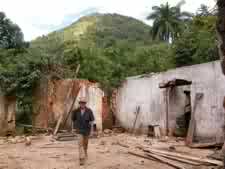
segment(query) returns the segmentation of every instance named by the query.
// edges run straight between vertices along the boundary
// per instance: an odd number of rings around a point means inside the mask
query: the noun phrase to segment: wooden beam
[[[154,153],[158,153],[166,155],[175,157],[185,159],[190,160],[201,163],[205,163],[217,165],[219,166],[223,166],[223,163],[221,161],[209,159],[207,158],[202,158],[186,155],[181,154],[174,152],[170,152],[161,150],[153,149],[147,149],[149,150],[144,150],[145,152]]]
[[[173,167],[177,169],[187,169],[182,165],[173,161],[167,159],[163,157],[161,157],[155,154],[146,154],[149,156],[163,163]]]
[[[186,143],[188,146],[192,144],[193,142],[195,128],[196,126],[195,115],[197,107],[197,106],[199,102],[202,98],[203,94],[201,93],[196,93],[195,96],[194,104],[193,109],[191,113],[191,119],[189,125],[188,133],[186,139]]]
[[[166,158],[180,162],[192,165],[198,166],[202,164],[203,163],[196,162],[189,160],[184,159],[172,156],[159,153],[152,152],[152,153]]]
[[[62,113],[64,114],[61,114],[57,122],[57,125],[56,126],[53,134],[56,135],[58,131],[63,120],[63,115],[66,113]],[[66,105],[70,94],[71,94],[74,87],[75,82],[74,84],[73,82],[73,85],[70,91],[71,92],[68,92],[64,105]],[[78,73],[80,69],[80,63],[77,67],[75,74],[75,76],[74,80],[78,79],[77,78]],[[72,106],[73,106],[77,96],[74,97],[74,98],[68,114],[69,114],[72,108]],[[66,117],[67,119],[67,114]]]

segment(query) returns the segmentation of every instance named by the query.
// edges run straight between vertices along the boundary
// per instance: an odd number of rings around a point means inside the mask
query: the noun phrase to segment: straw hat
[[[84,97],[80,97],[79,99],[79,103],[87,103],[87,99]]]

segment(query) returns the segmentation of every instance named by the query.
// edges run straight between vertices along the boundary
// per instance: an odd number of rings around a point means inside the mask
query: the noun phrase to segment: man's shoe
[[[80,159],[80,166],[83,166],[85,162],[85,159]]]

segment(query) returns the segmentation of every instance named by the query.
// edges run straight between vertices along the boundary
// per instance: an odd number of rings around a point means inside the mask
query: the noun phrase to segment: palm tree
[[[179,36],[179,34],[181,30],[181,26],[183,22],[184,21],[191,18],[192,16],[192,14],[187,12],[181,12],[181,7],[185,2],[186,1],[182,1],[175,6],[170,6],[168,2],[166,4],[162,4],[159,6],[154,6],[152,7],[153,11],[147,18],[148,20],[152,20],[154,21],[153,24],[152,32],[153,39],[156,39],[165,41],[169,42],[169,41],[174,39]]]
[[[198,8],[197,12],[197,16],[206,16],[211,15],[210,10],[209,12],[209,7],[207,5],[203,4],[201,4],[200,8]]]

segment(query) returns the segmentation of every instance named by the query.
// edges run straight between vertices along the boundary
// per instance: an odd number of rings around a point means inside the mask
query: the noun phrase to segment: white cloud
[[[145,21],[146,15],[151,11],[151,7],[155,5],[159,5],[168,1],[172,5],[176,4],[181,0],[116,0],[54,0],[1,0],[0,11],[4,11],[9,18],[19,25],[24,33],[26,40],[30,40],[35,38],[40,35],[48,33],[54,29],[59,28],[59,25],[62,25],[66,17],[73,16],[76,18],[75,13],[78,16],[83,16],[78,14],[84,11],[87,9],[91,9],[95,8],[99,11],[105,13],[118,13],[124,15],[131,16],[141,20]],[[215,5],[215,0],[186,0],[186,4],[184,5],[183,10],[187,10],[193,12],[203,3],[211,7]],[[73,19],[70,17],[72,23]]]

